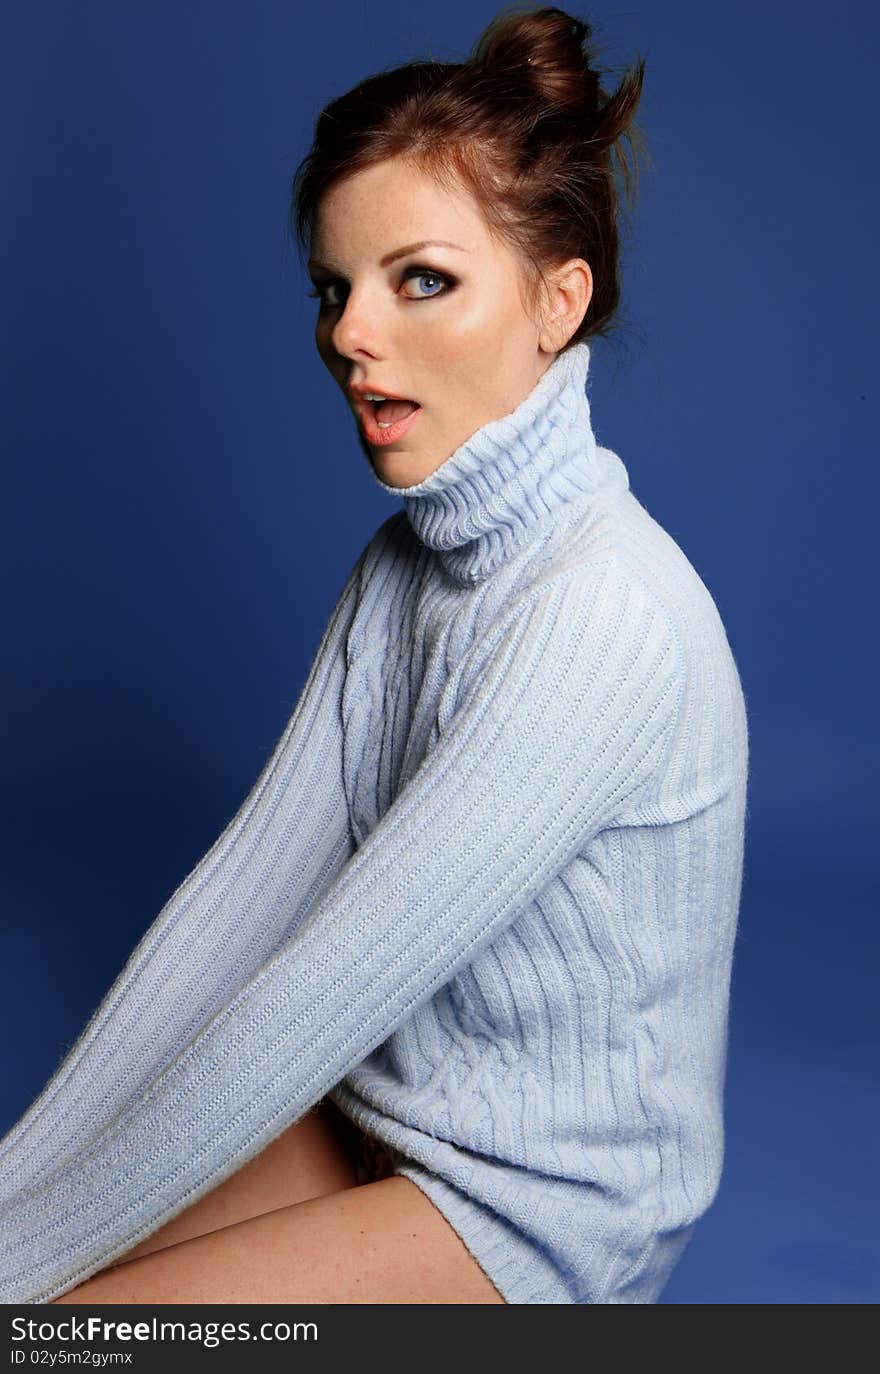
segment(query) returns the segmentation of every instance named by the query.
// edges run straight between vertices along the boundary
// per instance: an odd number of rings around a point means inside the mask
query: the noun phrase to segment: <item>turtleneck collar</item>
[[[559,354],[523,401],[510,414],[486,423],[461,444],[433,473],[417,484],[400,488],[385,483],[371,467],[375,480],[387,493],[402,496],[408,520],[420,541],[437,553],[451,577],[465,586],[479,582],[546,527],[551,514],[563,521],[583,507],[584,499],[603,485],[629,487],[626,469],[615,453],[597,446],[591,424],[587,382],[591,348],[583,340]]]

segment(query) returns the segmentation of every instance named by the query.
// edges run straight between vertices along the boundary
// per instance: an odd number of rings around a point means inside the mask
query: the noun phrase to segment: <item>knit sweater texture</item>
[[[739,673],[714,599],[679,546],[634,496],[621,458],[595,441],[588,397],[589,344],[563,351],[514,411],[479,428],[424,481],[403,489],[377,483],[404,502],[369,539],[346,580],[288,724],[242,806],[151,923],[114,983],[40,1094],[0,1143],[0,1298],[7,1303],[46,1303],[88,1279],[235,1172],[327,1094],[443,1213],[507,1303],[655,1303],[721,1181],[730,980],[743,868],[749,732]]]

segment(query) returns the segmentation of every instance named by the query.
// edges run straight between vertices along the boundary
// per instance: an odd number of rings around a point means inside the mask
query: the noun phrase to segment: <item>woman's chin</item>
[[[389,448],[375,447],[370,446],[370,459],[375,472],[385,483],[402,489],[420,483],[428,473],[422,470],[424,464],[419,464],[412,454],[393,451]]]
[[[359,425],[357,432],[361,448],[377,477],[388,485],[402,489],[418,484],[423,481],[441,466],[445,458],[432,459],[425,455],[394,445],[383,446],[370,444]]]

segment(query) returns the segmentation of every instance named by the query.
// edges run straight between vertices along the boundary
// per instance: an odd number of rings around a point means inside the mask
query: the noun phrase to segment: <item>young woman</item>
[[[713,599],[679,547],[638,502],[618,455],[595,443],[586,391],[591,338],[607,329],[619,302],[617,208],[611,152],[632,129],[643,63],[608,97],[590,63],[588,25],[554,8],[499,14],[464,64],[415,63],[366,81],[325,110],[295,185],[296,227],[311,252],[319,353],[351,408],[373,478],[404,501],[369,541],[346,581],[287,729],[240,811],[162,910],[43,1093],[0,1145],[1,1295],[6,1302],[654,1303],[720,1181],[729,980],[742,874],[747,765],[747,718],[737,669]]]

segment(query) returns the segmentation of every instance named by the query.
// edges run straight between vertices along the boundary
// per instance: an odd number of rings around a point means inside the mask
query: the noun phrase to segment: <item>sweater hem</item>
[[[552,1267],[527,1240],[496,1214],[437,1175],[395,1152],[394,1172],[409,1178],[433,1203],[456,1232],[471,1255],[507,1304],[571,1304],[573,1299]]]

